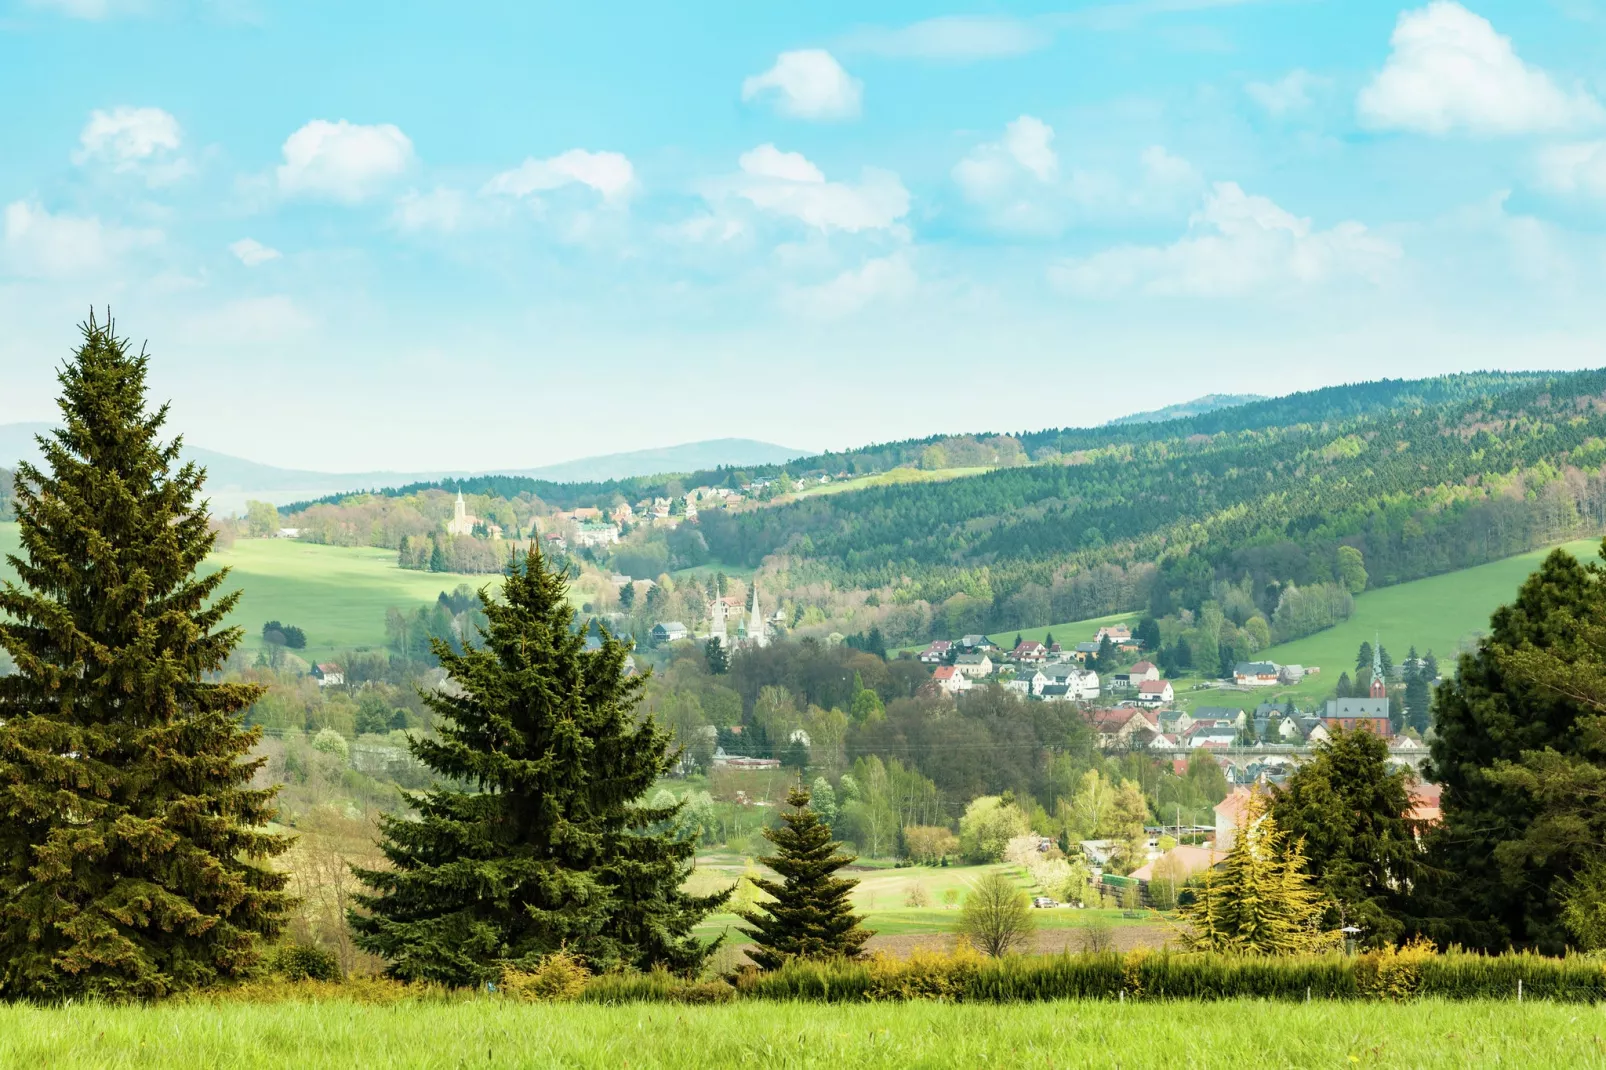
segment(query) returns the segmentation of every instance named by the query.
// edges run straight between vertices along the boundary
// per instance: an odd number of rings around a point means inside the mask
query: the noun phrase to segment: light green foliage
[[[349,746],[345,737],[333,728],[326,727],[322,729],[314,736],[311,744],[314,749],[337,758],[342,762],[347,761],[349,756]]]
[[[265,538],[275,534],[280,526],[279,514],[272,504],[259,501],[248,501],[245,522],[246,533],[252,538]]]
[[[1337,552],[1337,567],[1340,580],[1352,594],[1359,594],[1367,588],[1368,577],[1361,552],[1353,546],[1340,546]]]
[[[980,879],[964,898],[958,922],[958,931],[976,950],[996,959],[1023,947],[1036,929],[1029,897],[1007,874],[995,871]]]
[[[1007,802],[999,796],[980,796],[969,804],[960,820],[960,850],[966,859],[975,863],[997,862],[1002,859],[1009,841],[1030,831],[1029,823],[1025,814],[1011,801]]]

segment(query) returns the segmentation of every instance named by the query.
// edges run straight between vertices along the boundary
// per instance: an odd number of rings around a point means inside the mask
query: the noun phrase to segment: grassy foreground
[[[70,1068],[385,1067],[389,1068],[550,1067],[1055,1066],[1268,1068],[1318,1066],[1606,1066],[1606,1010],[1540,1003],[1270,1004],[1257,1002],[1138,1004],[1076,1002],[991,1006],[920,1003],[845,1006],[753,1002],[721,1006],[611,1006],[514,1004],[492,999],[371,1006],[336,1001],[263,1005],[192,1003],[153,1007],[0,1007],[0,1066]]]

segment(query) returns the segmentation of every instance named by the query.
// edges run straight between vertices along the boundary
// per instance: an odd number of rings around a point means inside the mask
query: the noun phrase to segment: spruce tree
[[[506,966],[527,966],[563,948],[598,970],[622,966],[691,972],[708,952],[690,930],[728,895],[690,896],[679,889],[694,859],[695,841],[674,831],[682,803],[657,808],[639,803],[675,760],[668,730],[636,714],[645,678],[624,676],[628,646],[604,632],[601,647],[587,653],[566,599],[568,579],[535,549],[510,563],[499,599],[480,592],[486,621],[482,646],[466,644],[462,654],[435,638],[431,647],[456,687],[429,692],[424,700],[436,715],[437,739],[415,739],[412,754],[449,784],[413,797],[419,819],[386,818],[380,846],[393,868],[355,871],[370,888],[351,918],[359,946],[387,959],[391,976],[463,986],[494,980]]]
[[[799,784],[788,795],[790,810],[782,814],[782,827],[765,830],[765,835],[777,848],[776,855],[759,859],[783,880],[757,879],[755,885],[774,899],[759,910],[744,911],[740,917],[754,928],[746,931],[757,944],[747,954],[761,969],[774,970],[790,959],[856,958],[872,932],[861,927],[848,898],[857,881],[832,876],[856,857],[839,854],[830,829],[811,805],[811,793]]]
[[[1566,882],[1597,853],[1598,838],[1587,824],[1575,824],[1560,837],[1549,831],[1542,782],[1522,783],[1523,766],[1539,767],[1550,754],[1560,761],[1597,760],[1587,726],[1591,710],[1571,685],[1595,660],[1587,643],[1588,625],[1606,613],[1606,571],[1557,549],[1522,586],[1513,602],[1492,614],[1490,631],[1473,652],[1461,656],[1457,672],[1436,689],[1433,738],[1425,777],[1442,785],[1442,824],[1429,839],[1431,876],[1419,897],[1428,932],[1438,941],[1494,951],[1514,946],[1559,955],[1570,942],[1562,914]],[[1537,653],[1569,668],[1562,687],[1525,670],[1523,662]]]
[[[7,559],[21,582],[0,584],[0,644],[15,662],[16,674],[0,679],[0,994],[8,998],[149,998],[241,975],[255,966],[261,942],[280,933],[286,909],[285,878],[262,864],[288,847],[288,839],[261,830],[274,814],[274,790],[249,786],[263,759],[248,759],[259,732],[242,728],[240,712],[261,694],[255,686],[210,681],[242,638],[240,629],[222,626],[239,593],[220,594],[227,570],[197,573],[214,543],[205,503],[197,501],[205,473],[192,463],[178,464],[180,443],[158,440],[168,410],[145,405],[148,358],[91,316],[78,351],[60,371],[62,428],[38,439],[45,465],[20,465],[14,482],[22,553]]]

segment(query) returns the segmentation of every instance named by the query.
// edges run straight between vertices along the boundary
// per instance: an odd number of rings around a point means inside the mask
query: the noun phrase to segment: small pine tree
[[[566,598],[568,578],[534,550],[511,563],[499,599],[482,594],[484,645],[457,652],[437,638],[432,649],[459,689],[427,694],[439,738],[410,740],[413,756],[450,783],[474,788],[441,787],[413,799],[419,819],[385,818],[381,846],[393,868],[354,870],[371,889],[350,917],[360,947],[388,959],[391,976],[463,986],[494,980],[506,966],[525,969],[564,948],[593,969],[663,967],[691,973],[708,953],[691,928],[726,899],[728,892],[692,897],[679,887],[692,864],[696,841],[676,831],[682,802],[656,808],[638,803],[674,762],[666,729],[635,716],[645,679],[623,675],[627,646],[604,633],[600,649],[587,652]]]
[[[1183,939],[1189,949],[1258,954],[1290,954],[1311,951],[1332,940],[1320,931],[1318,923],[1323,912],[1323,897],[1312,885],[1301,843],[1287,844],[1285,834],[1279,830],[1263,795],[1256,791],[1246,807],[1233,844],[1218,872],[1207,870],[1193,902],[1181,911],[1187,927]]]
[[[281,932],[287,908],[284,877],[261,863],[288,848],[289,839],[262,830],[274,815],[274,790],[249,786],[264,759],[247,759],[260,733],[242,728],[240,713],[262,694],[254,685],[209,682],[241,640],[241,629],[221,626],[238,601],[238,593],[220,594],[228,570],[198,573],[214,542],[205,503],[197,503],[205,471],[178,461],[180,442],[159,442],[167,409],[146,410],[147,357],[92,317],[83,327],[83,345],[58,374],[63,428],[39,439],[45,470],[21,464],[15,485],[22,554],[7,558],[21,583],[0,584],[0,645],[15,662],[15,673],[0,680],[0,998],[149,998],[240,976],[256,966],[261,945]]]
[[[856,858],[840,854],[829,828],[811,805],[811,793],[799,784],[788,795],[790,810],[782,814],[782,827],[765,830],[764,835],[777,847],[777,854],[759,860],[782,877],[781,882],[760,878],[753,883],[773,899],[761,908],[741,913],[757,946],[747,954],[761,969],[774,970],[792,958],[856,958],[872,932],[863,929],[847,898],[858,881],[831,876]]]

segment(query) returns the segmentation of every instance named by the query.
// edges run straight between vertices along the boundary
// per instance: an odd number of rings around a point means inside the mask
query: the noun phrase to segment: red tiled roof
[[[1163,694],[1165,690],[1169,685],[1167,681],[1141,681],[1138,687],[1139,694]]]

